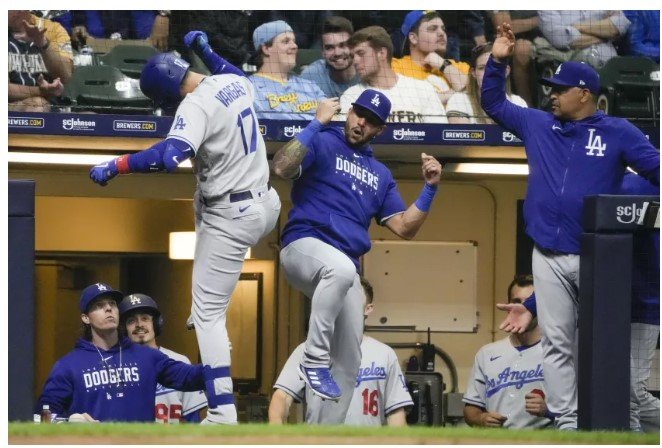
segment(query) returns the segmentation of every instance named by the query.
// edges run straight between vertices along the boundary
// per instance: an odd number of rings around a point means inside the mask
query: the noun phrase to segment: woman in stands
[[[471,60],[470,79],[466,91],[453,94],[450,98],[446,106],[447,114],[449,123],[454,124],[493,124],[494,122],[489,118],[480,105],[480,95],[485,67],[492,49],[492,42],[485,43],[487,44],[476,46],[472,51]],[[520,97],[511,93],[509,83],[507,83],[507,96],[508,100],[519,106],[527,107],[526,102]],[[510,66],[507,70],[507,74],[510,75]]]

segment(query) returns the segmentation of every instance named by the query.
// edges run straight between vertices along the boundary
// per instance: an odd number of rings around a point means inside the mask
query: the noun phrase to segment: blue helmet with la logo
[[[191,64],[171,53],[160,53],[149,59],[143,68],[140,79],[140,89],[146,96],[153,100],[157,107],[172,107],[181,101],[180,86]]]
[[[356,101],[352,103],[352,106],[357,107],[357,106],[367,110],[377,117],[382,124],[385,124],[391,111],[391,103],[387,96],[383,93],[372,89],[366,89],[361,94]]]

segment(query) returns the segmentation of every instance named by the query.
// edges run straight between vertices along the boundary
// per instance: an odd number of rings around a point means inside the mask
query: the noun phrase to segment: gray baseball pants
[[[340,400],[336,402],[308,394],[307,423],[343,424],[351,399],[361,361],[361,343],[363,328],[363,311],[364,293],[355,265],[347,256],[335,248],[315,238],[302,238],[287,245],[280,253],[281,263],[288,282],[312,300],[308,334],[301,364],[310,367],[331,367],[331,373],[342,392]]]
[[[556,427],[560,429],[577,429],[577,378],[578,334],[577,327],[578,317],[579,277],[580,255],[554,253],[535,246],[532,257],[532,267],[537,305],[538,320],[542,335],[543,365],[545,386],[547,393],[547,406],[549,411],[557,415],[555,422]]]
[[[630,408],[630,427],[634,430],[642,429],[647,432],[659,432],[660,418],[660,400],[652,395],[647,388],[647,383],[650,376],[652,363],[659,335],[659,325],[654,325],[642,323],[631,323],[631,385]]]

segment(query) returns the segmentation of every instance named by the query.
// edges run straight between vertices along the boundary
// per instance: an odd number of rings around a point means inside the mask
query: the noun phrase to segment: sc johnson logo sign
[[[643,213],[644,207],[638,208],[636,203],[632,203],[631,205],[621,206],[616,207],[616,218],[618,222],[625,224],[629,224],[633,223],[638,220],[642,213]]]
[[[284,135],[289,138],[293,137],[297,135],[301,132],[303,128],[301,126],[297,125],[292,125],[294,126],[285,126],[284,129]]]
[[[69,131],[73,130],[78,131],[94,131],[96,127],[96,121],[82,120],[78,118],[70,118],[68,119],[62,119],[62,128]]]
[[[502,133],[502,138],[503,142],[512,143],[510,142],[516,143],[520,143],[523,141],[513,134],[509,132],[506,131]]]
[[[422,141],[425,139],[426,135],[425,131],[410,130],[409,128],[404,128],[402,129],[397,129],[393,130],[393,139],[399,141]]]
[[[485,130],[444,130],[442,138],[446,141],[485,141]]]
[[[9,117],[8,122],[8,127],[13,128],[44,128],[45,124],[45,120],[43,118],[25,117]]]
[[[156,132],[156,122],[152,121],[145,121],[123,120],[113,120],[113,129],[117,131],[138,132]]]

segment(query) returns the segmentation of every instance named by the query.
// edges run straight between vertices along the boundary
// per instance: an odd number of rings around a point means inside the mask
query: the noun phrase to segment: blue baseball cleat
[[[304,381],[314,394],[326,399],[337,401],[341,395],[341,391],[339,387],[331,376],[329,368],[324,367],[320,368],[312,368],[299,365],[299,376]]]

